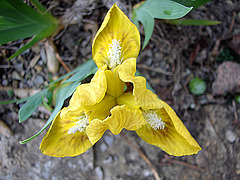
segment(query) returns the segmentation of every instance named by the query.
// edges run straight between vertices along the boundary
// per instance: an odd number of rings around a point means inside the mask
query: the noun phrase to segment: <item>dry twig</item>
[[[176,164],[180,165],[193,169],[203,172],[205,171],[205,170],[195,165],[190,164],[186,162],[181,161],[172,159],[174,157],[172,156],[165,155],[161,162],[159,163],[162,165],[167,165]]]
[[[160,180],[160,178],[157,172],[153,166],[151,162],[143,152],[135,145],[133,143],[130,139],[121,132],[122,133],[120,133],[123,138],[136,150],[137,150],[140,155],[145,161],[149,166],[151,171],[152,171],[153,174],[156,180]]]
[[[146,69],[152,71],[166,75],[172,75],[172,72],[169,72],[162,69],[158,67],[159,68],[154,68],[144,64],[137,64],[137,67],[140,68]]]

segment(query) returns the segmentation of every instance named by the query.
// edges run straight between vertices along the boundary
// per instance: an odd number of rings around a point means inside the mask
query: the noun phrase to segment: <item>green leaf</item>
[[[46,8],[43,6],[42,5],[38,0],[30,0],[31,2],[40,13],[48,13]]]
[[[47,37],[54,33],[54,32],[56,28],[56,26],[52,25],[54,26],[50,26],[42,31],[41,31],[32,38],[31,41],[28,42],[28,43],[18,50],[12,55],[8,58],[8,60],[15,57],[19,55],[31,47],[35,44],[40,41],[46,37]]]
[[[80,83],[75,82],[74,83],[70,83],[68,86],[64,86],[64,87],[60,89],[56,97],[57,99],[56,101],[56,105],[51,115],[46,123],[42,129],[34,135],[25,140],[19,142],[22,144],[24,144],[30,141],[36,137],[43,131],[47,128],[48,124],[49,126],[50,124],[54,118],[61,109],[65,100],[66,99],[70,96],[72,95],[72,94],[75,90],[79,84]],[[65,83],[64,85],[66,85]]]
[[[31,96],[21,99],[12,100],[1,102],[0,101],[0,105],[13,103],[17,103],[18,104],[26,101],[30,99],[32,97]]]
[[[239,105],[240,103],[240,95],[236,95],[238,96],[235,96],[235,100]]]
[[[197,77],[195,78],[194,78],[190,81],[189,86],[190,92],[195,95],[201,95],[205,92],[206,88],[206,83],[201,79]]]
[[[19,115],[19,123],[23,122],[24,121],[29,118],[32,114],[42,102],[42,97],[45,97],[47,93],[47,89],[44,90],[30,97],[28,102],[27,102],[20,108]]]
[[[200,26],[215,25],[222,23],[219,21],[203,20],[186,19],[178,19],[176,20],[171,20],[165,21],[166,23],[176,25],[185,25]]]
[[[186,7],[181,4],[168,0],[148,0],[143,3],[139,4],[133,8],[133,14],[132,18],[134,23],[138,26],[138,21],[139,21],[143,24],[145,33],[145,38],[143,46],[142,50],[145,46],[146,46],[149,41],[153,31],[154,23],[154,18],[163,19],[175,19],[180,18],[184,16],[191,11],[192,7]]]
[[[143,49],[145,48],[150,39],[153,32],[154,26],[154,17],[150,14],[147,12],[143,10],[142,10],[140,14],[139,12],[138,19],[142,24],[144,28],[145,35],[144,42],[142,48]]]
[[[20,49],[13,55],[10,58],[16,57],[18,55],[35,44],[37,42],[49,36],[55,32],[59,23],[57,19],[54,18],[51,14],[47,12],[40,14],[29,6],[25,4],[22,0],[0,0],[0,45],[6,43],[10,41],[27,38],[33,36],[34,36],[30,42]],[[40,10],[43,11],[43,9]]]
[[[172,0],[179,3],[185,6],[189,7],[193,7],[195,9],[200,6],[210,1],[211,0]]]
[[[79,82],[92,74],[96,72],[97,68],[96,65],[93,60],[90,60],[84,63],[79,66],[77,72],[72,76],[65,81],[63,82],[73,82],[77,81]]]

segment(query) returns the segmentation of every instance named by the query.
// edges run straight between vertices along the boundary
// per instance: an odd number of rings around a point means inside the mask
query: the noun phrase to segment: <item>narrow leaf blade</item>
[[[38,93],[30,97],[28,102],[27,102],[20,108],[19,115],[19,123],[23,122],[24,121],[29,118],[32,114],[42,102],[42,97],[45,97],[47,92],[47,89],[45,89],[45,90]]]
[[[175,20],[171,20],[165,21],[166,23],[176,25],[184,25],[199,26],[215,25],[222,23],[219,21],[203,20],[186,19],[185,19],[179,19]]]
[[[59,94],[57,98],[56,105],[51,115],[46,123],[41,130],[34,135],[22,141],[19,142],[22,144],[24,144],[30,141],[36,137],[43,131],[47,128],[48,124],[49,126],[50,124],[62,107],[65,100],[66,99],[70,96],[72,95],[72,94],[76,89],[79,84],[80,83],[74,82],[76,83],[72,83],[68,86],[67,86],[59,92]]]
[[[200,6],[212,0],[172,0],[179,3],[185,6],[189,7],[193,7],[195,9]]]
[[[142,10],[141,12],[136,12],[138,19],[142,24],[144,28],[145,36],[145,37],[142,49],[144,49],[149,41],[153,32],[154,26],[154,17],[146,11]]]
[[[53,33],[55,31],[56,27],[57,26],[51,26],[47,28],[40,32],[29,41],[28,43],[18,50],[12,55],[8,58],[8,60],[13,58],[19,55],[31,47],[35,44],[40,41],[46,37],[47,37]]]

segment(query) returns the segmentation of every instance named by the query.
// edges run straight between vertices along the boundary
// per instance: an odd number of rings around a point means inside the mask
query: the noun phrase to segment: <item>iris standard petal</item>
[[[129,58],[135,58],[138,56],[140,48],[140,35],[138,29],[118,7],[115,3],[107,14],[104,20],[93,41],[92,50],[93,59],[99,68],[106,64],[112,69],[111,66],[115,66]],[[115,61],[120,63],[115,64],[111,60]]]
[[[106,66],[100,68],[93,77],[90,83],[82,84],[78,86],[71,99],[69,104],[69,108],[73,111],[75,111],[82,107],[83,105],[86,106],[90,106],[99,103],[104,97],[107,90],[107,80],[104,71],[106,68]]]
[[[151,144],[160,148],[166,152],[171,155],[178,156],[189,155],[196,154],[199,150],[200,152],[201,148],[191,135],[182,122],[178,117],[172,108],[164,102],[163,101],[164,107],[160,109],[155,111],[156,113],[161,119],[165,124],[164,125],[164,129],[159,129],[155,130],[148,124],[144,126],[137,130],[136,131],[139,137],[140,137],[145,141],[150,144]]]
[[[119,71],[118,69],[120,79],[125,82],[131,82],[133,85],[133,94],[138,105],[142,107],[144,109],[160,109],[163,105],[159,99],[158,98],[156,94],[155,94],[151,91],[147,89],[146,84],[146,79],[143,77],[139,76],[135,76],[136,68],[136,59],[134,58],[132,58],[127,60],[119,67]]]
[[[142,115],[140,110],[135,108],[130,107],[126,105],[121,105],[123,106],[118,106],[114,107],[111,111],[111,116],[110,116],[104,120],[103,121],[98,119],[92,120],[88,127],[87,128],[87,133],[89,138],[92,143],[93,144],[97,142],[102,136],[107,129],[108,129],[115,135],[119,134],[122,130],[124,128],[128,130],[133,131],[138,129],[142,126],[146,124],[146,122]]]
[[[60,116],[61,110],[57,115],[53,121],[51,126],[47,133],[44,137],[40,146],[41,152],[46,155],[50,156],[59,157],[72,156],[76,156],[83,153],[89,149],[92,145],[88,138],[88,137],[85,131],[80,132],[80,131],[71,132],[71,128],[75,126],[79,119],[75,118],[67,117],[66,116],[62,117]],[[80,113],[79,115],[80,117],[84,114]]]
[[[112,71],[110,70],[105,70],[105,73],[107,81],[108,86],[107,87],[107,92],[106,92],[107,94],[112,96],[116,98],[120,96],[122,94],[123,94],[125,86],[125,83],[119,78],[118,69],[119,66],[117,67]]]

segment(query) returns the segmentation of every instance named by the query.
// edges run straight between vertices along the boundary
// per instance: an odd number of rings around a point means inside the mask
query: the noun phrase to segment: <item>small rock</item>
[[[217,77],[212,86],[212,90],[214,95],[225,95],[226,93],[235,91],[236,92],[240,92],[240,78],[239,74],[240,70],[240,66],[238,63],[227,61],[228,62],[224,62],[218,67],[217,72]]]
[[[18,63],[20,64],[16,64],[15,63],[14,68],[19,72],[23,71],[23,63]]]
[[[34,84],[37,85],[43,84],[44,82],[44,80],[42,76],[38,75],[37,75],[34,80]]]
[[[2,85],[5,86],[9,85],[8,84],[8,79],[7,81],[6,79],[2,81]]]
[[[107,146],[103,141],[100,145],[100,150],[103,152],[107,150]]]
[[[18,80],[22,80],[22,78],[17,71],[13,71],[12,76],[13,79]]]
[[[101,167],[97,166],[95,169],[96,176],[97,176],[99,180],[103,180],[103,171]]]
[[[143,172],[144,176],[147,177],[153,174],[152,173],[150,170],[146,169],[144,169]]]
[[[113,136],[105,135],[104,138],[105,143],[109,146],[111,146],[114,140],[114,137]]]
[[[226,138],[228,142],[233,143],[236,141],[237,137],[236,133],[232,132],[234,131],[229,130],[228,129],[225,133]]]
[[[106,157],[103,161],[104,164],[108,164],[113,163],[113,158],[110,154],[110,156]]]
[[[9,138],[10,136],[11,138],[12,133],[11,129],[2,121],[0,119],[0,134],[4,135],[4,136]]]

